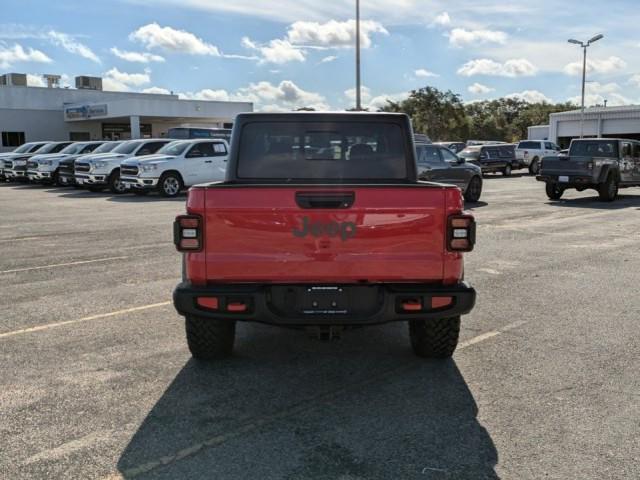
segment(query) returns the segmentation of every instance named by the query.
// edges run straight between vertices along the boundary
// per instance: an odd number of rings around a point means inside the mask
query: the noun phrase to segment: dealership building
[[[102,91],[102,79],[94,77],[76,77],[76,89],[59,88],[60,77],[52,75],[45,76],[48,87],[28,87],[25,74],[8,74],[0,76],[0,130],[2,137],[0,152],[12,150],[23,142],[46,140],[71,140],[76,141],[109,139],[162,138],[170,128],[181,126],[219,128],[229,128],[239,113],[253,111],[253,103],[240,102],[184,100],[174,95]]]
[[[584,118],[584,126],[581,127],[581,109],[551,114],[549,118],[549,125],[543,125],[529,127],[529,140],[551,140],[564,148],[568,147],[571,140],[580,137],[583,127],[584,137],[591,138],[595,137],[612,138],[624,138],[640,140],[640,105],[629,105],[631,106],[608,107],[593,107],[585,109]]]

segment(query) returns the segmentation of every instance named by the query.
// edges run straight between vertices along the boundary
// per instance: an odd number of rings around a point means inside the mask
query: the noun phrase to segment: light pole
[[[361,96],[361,70],[360,47],[360,0],[356,0],[356,111],[362,111]]]
[[[589,39],[586,43],[573,39],[569,39],[568,42],[574,44],[578,45],[583,48],[583,62],[582,85],[581,115],[581,131],[580,138],[582,139],[584,136],[584,123],[585,101],[586,70],[586,66],[587,48],[592,44],[596,42],[604,37],[601,33]]]

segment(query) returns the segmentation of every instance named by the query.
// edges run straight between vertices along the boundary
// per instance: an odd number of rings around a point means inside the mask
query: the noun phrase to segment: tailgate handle
[[[355,200],[355,192],[337,193],[310,193],[298,192],[296,195],[296,202],[299,207],[303,209],[346,209],[351,207]]]

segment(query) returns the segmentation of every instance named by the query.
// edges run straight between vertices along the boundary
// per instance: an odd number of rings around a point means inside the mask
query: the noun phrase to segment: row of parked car
[[[542,158],[549,156],[556,156],[560,154],[561,150],[559,146],[552,142],[544,140],[528,140],[513,144],[497,141],[479,141],[471,140],[465,143],[461,142],[437,142],[436,145],[442,146],[468,161],[478,164],[485,173],[492,172],[500,172],[506,175],[510,175],[512,171],[527,168],[531,174],[535,175],[539,173]]]
[[[97,192],[108,189],[115,194],[129,193],[144,195],[154,190],[166,197],[176,197],[183,189],[199,183],[218,181],[224,179],[229,147],[226,140],[209,138],[188,140],[148,139],[121,141],[54,142],[37,142],[27,143],[8,153],[0,154],[0,178],[10,182],[27,181],[44,184],[81,187]]]

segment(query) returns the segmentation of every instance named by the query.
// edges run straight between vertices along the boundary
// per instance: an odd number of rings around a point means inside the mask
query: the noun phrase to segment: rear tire
[[[603,201],[611,202],[615,200],[618,194],[618,183],[613,173],[609,173],[606,181],[598,186],[598,191],[600,200]]]
[[[161,195],[166,198],[173,198],[179,195],[181,191],[184,187],[182,180],[179,174],[170,172],[162,175],[158,183],[158,188]]]
[[[552,200],[559,200],[562,196],[564,192],[564,189],[558,186],[557,184],[553,183],[547,183],[546,186],[546,193],[549,199]]]
[[[478,202],[481,196],[482,190],[482,181],[480,177],[474,176],[470,181],[465,192],[464,198],[468,202],[473,203]]]
[[[511,175],[512,169],[512,168],[511,164],[507,164],[502,171],[503,175],[507,177]]]
[[[538,157],[535,157],[531,162],[529,166],[529,173],[533,175],[537,175],[539,172],[540,168],[539,161]]]
[[[210,360],[223,359],[232,355],[235,337],[235,321],[188,316],[185,320],[187,344],[192,355],[195,359],[202,360]]]
[[[411,344],[415,355],[424,358],[440,358],[438,359],[450,358],[453,354],[458,344],[460,328],[460,316],[455,317],[426,320],[413,320],[409,322],[409,327]]]

